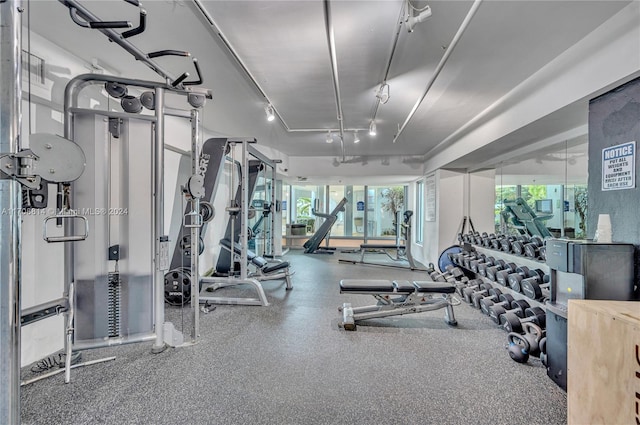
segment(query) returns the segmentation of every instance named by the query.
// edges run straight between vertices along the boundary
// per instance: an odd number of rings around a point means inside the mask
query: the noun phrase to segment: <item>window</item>
[[[326,214],[331,213],[344,197],[348,199],[344,211],[339,213],[336,221],[331,230],[331,237],[360,239],[364,240],[375,239],[391,239],[396,237],[396,218],[404,212],[404,202],[406,198],[408,186],[375,186],[353,185],[331,185],[327,186],[305,185],[283,185],[283,232],[289,224],[307,224],[307,235],[313,234],[324,219],[313,215],[313,209]]]
[[[405,186],[369,186],[367,189],[368,234],[370,238],[383,237],[396,237],[396,216],[404,211]]]

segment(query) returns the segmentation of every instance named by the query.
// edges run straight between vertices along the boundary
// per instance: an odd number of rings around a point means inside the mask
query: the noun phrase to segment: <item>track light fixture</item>
[[[274,110],[271,104],[269,104],[265,106],[265,112],[267,117],[267,121],[272,122],[270,121],[274,121],[275,117]]]
[[[326,143],[331,144],[329,143],[333,143],[333,137],[330,131],[327,133],[326,140],[325,138]]]
[[[360,138],[359,140],[357,129],[355,132],[354,130],[354,144],[356,144],[360,142]]]
[[[429,6],[425,6],[425,8],[418,10],[418,15],[413,15],[412,11],[406,21],[407,29],[410,34],[414,31],[414,27],[419,23],[423,22],[427,19],[433,15]],[[410,5],[412,9],[416,10],[411,4],[411,0],[408,0]]]
[[[380,101],[380,103],[385,104],[387,103],[390,98],[390,89],[388,84],[387,83],[383,83],[380,88],[376,94],[376,96]]]
[[[372,120],[369,127],[369,135],[372,136],[376,136],[377,132],[376,124],[375,121]]]

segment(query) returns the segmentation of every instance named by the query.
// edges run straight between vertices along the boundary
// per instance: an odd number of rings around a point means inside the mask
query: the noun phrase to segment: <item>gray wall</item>
[[[636,268],[636,286],[640,281],[640,191],[637,174],[640,169],[640,155],[636,154],[635,162],[636,176],[636,187],[632,189],[602,191],[602,149],[636,140],[636,150],[640,145],[640,77],[590,101],[589,112],[589,166],[587,236],[592,239],[595,233],[599,214],[610,214],[614,241],[636,244],[635,264]]]

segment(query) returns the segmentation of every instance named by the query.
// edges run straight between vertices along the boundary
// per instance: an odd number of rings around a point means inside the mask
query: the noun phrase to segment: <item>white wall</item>
[[[489,170],[470,174],[463,172],[440,169],[434,172],[436,184],[436,213],[435,222],[424,221],[423,244],[412,243],[412,252],[415,259],[425,264],[432,263],[436,265],[440,254],[447,248],[457,243],[457,233],[460,229],[464,216],[471,217],[476,231],[493,231],[495,189],[495,176],[493,170]],[[415,209],[415,183],[410,191],[413,195],[410,201]],[[427,197],[425,192],[425,203]]]
[[[640,74],[640,2],[634,1],[617,14],[500,99],[443,142],[443,147],[430,155],[425,164],[425,173],[443,167],[451,162],[499,139],[505,138],[505,152],[509,152],[508,143],[508,136],[523,127],[578,101],[584,101],[586,121],[586,100],[603,93]]]
[[[476,230],[481,233],[484,232],[490,233],[494,232],[495,209],[495,170],[488,170],[467,174],[468,180],[466,187],[469,194],[468,201],[465,202],[465,214],[470,217]]]

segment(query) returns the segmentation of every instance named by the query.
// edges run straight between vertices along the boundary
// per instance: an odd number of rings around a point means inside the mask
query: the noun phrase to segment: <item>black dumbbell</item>
[[[465,276],[463,271],[458,267],[452,265],[448,265],[445,273],[440,273],[436,271],[430,273],[431,279],[437,282],[454,282],[460,279]]]
[[[544,274],[542,278],[536,275],[522,280],[521,284],[522,292],[525,296],[536,300],[540,300],[545,298],[545,289],[548,297],[548,290],[550,286],[550,276]]]
[[[475,259],[469,261],[469,269],[475,273],[477,273],[477,266],[479,263],[483,263],[485,261],[486,257],[484,254],[480,253],[481,254],[477,254]]]
[[[495,239],[495,235],[494,234],[490,234],[485,237],[482,238],[482,246],[486,248],[491,248],[492,246],[492,240]]]
[[[485,269],[486,277],[490,280],[495,282],[496,280],[496,276],[497,272],[506,268],[507,264],[504,260],[500,259],[495,261],[493,266],[490,266]]]
[[[506,306],[502,306],[498,304],[489,307],[489,315],[492,320],[497,324],[501,324],[501,316],[507,313],[512,313],[519,317],[524,317],[526,309],[530,308],[529,303],[525,300],[513,300],[510,305],[510,309],[507,309]]]
[[[466,282],[460,282],[462,283],[455,284],[456,289],[456,293],[458,293],[461,297],[465,296],[463,291],[468,288],[471,288],[478,289],[479,287],[483,282],[481,279],[473,279]]]
[[[463,292],[465,288],[473,287],[478,288],[480,284],[484,282],[480,279],[470,279],[472,280],[465,281],[461,280],[460,282],[454,284],[457,293],[461,296],[463,296]]]
[[[516,292],[522,292],[522,288],[521,283],[525,278],[538,278],[542,281],[544,274],[543,270],[537,269],[533,270],[529,269],[525,266],[521,266],[521,270],[518,274],[510,275],[508,278],[508,284],[511,289]]]
[[[484,298],[480,300],[480,307],[483,314],[488,315],[490,314],[490,308],[494,306],[500,306],[504,308],[511,308],[511,304],[514,300],[513,296],[509,294],[504,293],[499,296],[497,301],[489,297]]]
[[[544,246],[544,241],[538,236],[533,236],[528,243],[524,245],[524,250],[525,256],[529,258],[536,259],[540,257],[539,249]]]
[[[521,333],[523,330],[522,324],[528,322],[532,322],[540,327],[544,329],[546,325],[546,313],[541,307],[530,307],[525,310],[525,318],[519,318],[516,314],[508,312],[501,315],[500,318],[500,324],[509,332],[516,332]]]
[[[516,255],[523,256],[524,256],[524,244],[529,243],[530,239],[527,235],[521,235],[516,237],[516,240],[511,243],[511,252]]]
[[[498,271],[496,274],[496,282],[504,287],[509,285],[508,281],[508,277],[514,274],[525,273],[525,277],[528,270],[526,267],[519,267],[514,263],[507,263],[506,267],[502,270]]]
[[[495,250],[500,250],[500,240],[502,239],[503,235],[498,235],[493,239],[491,241],[491,248]]]
[[[487,273],[487,268],[495,265],[497,260],[493,257],[490,256],[485,258],[485,262],[477,264],[477,273],[484,277],[486,277]]]
[[[473,307],[480,310],[481,306],[480,301],[485,298],[490,299],[497,302],[501,294],[502,296],[502,292],[499,288],[495,287],[488,290],[487,294],[482,294],[483,291],[475,293],[471,298]]]
[[[540,260],[545,261],[546,261],[546,246],[541,246],[538,251],[539,257]]]
[[[486,270],[486,268],[487,267],[494,264],[495,259],[492,257],[487,257],[486,255],[482,254],[481,255],[478,259],[471,261],[470,262],[470,266],[471,270],[475,273],[480,273],[480,267],[484,265],[483,270]]]
[[[487,295],[489,290],[492,289],[492,285],[485,283],[481,283],[477,288],[471,287],[465,288],[463,291],[463,297],[466,303],[472,303],[472,298],[474,294],[478,293],[482,293],[483,295]]]
[[[506,253],[510,253],[511,251],[511,245],[514,240],[515,242],[515,237],[510,235],[502,239],[500,243],[500,247],[502,251]]]
[[[521,292],[520,282],[525,278],[529,277],[531,272],[529,268],[525,266],[521,266],[515,269],[515,273],[508,274],[507,279],[506,285],[508,285],[513,291],[517,292]]]

